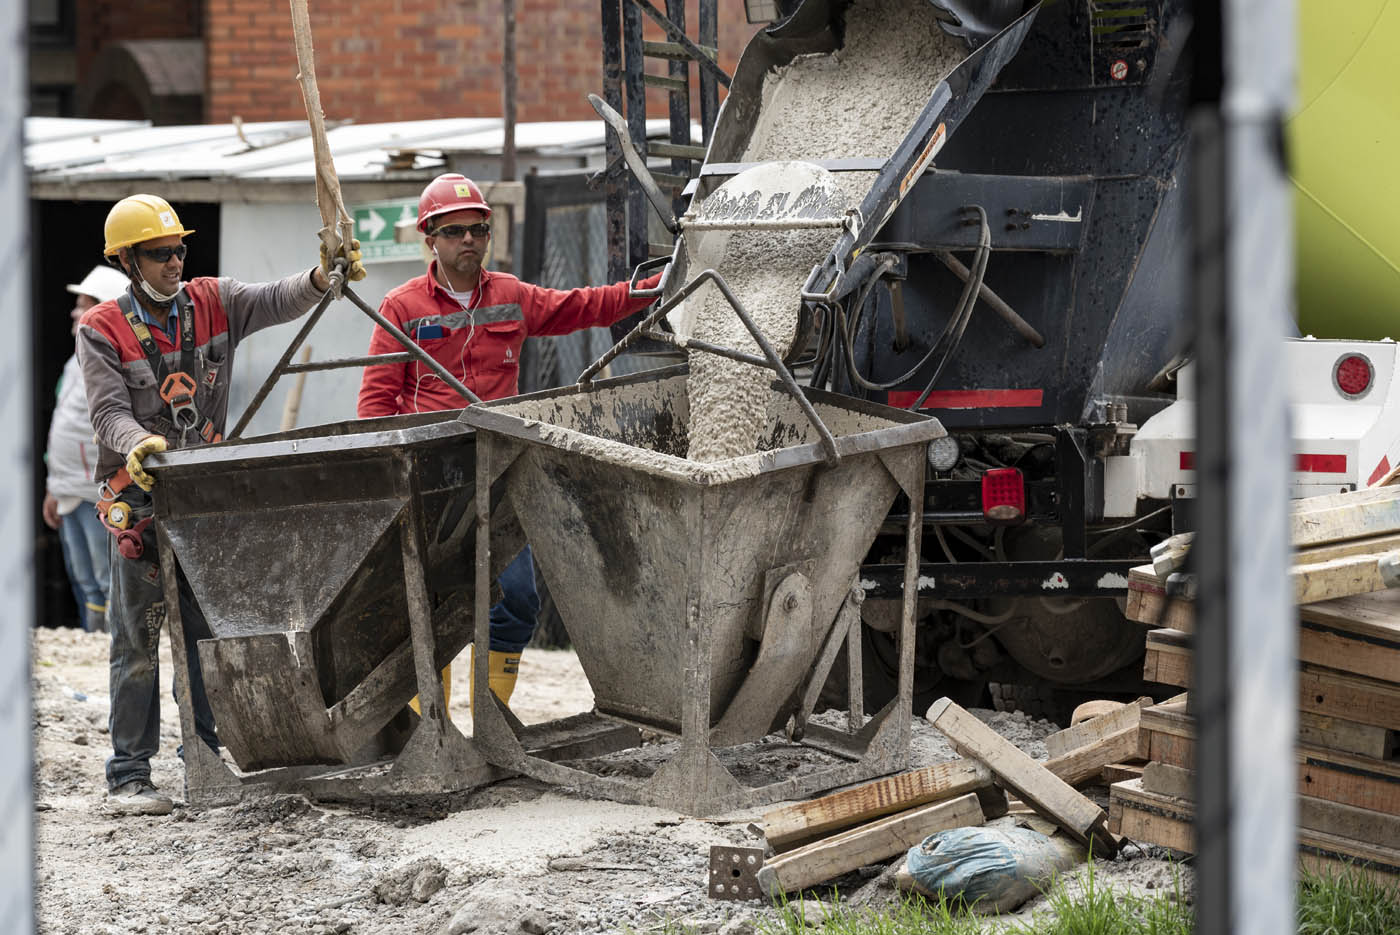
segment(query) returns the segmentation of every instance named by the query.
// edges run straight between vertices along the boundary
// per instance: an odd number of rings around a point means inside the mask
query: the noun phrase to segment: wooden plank
[[[777,808],[764,815],[762,825],[767,843],[777,851],[788,850],[805,841],[888,814],[933,802],[953,798],[992,785],[992,775],[985,765],[972,760],[960,759],[881,779],[804,802]]]
[[[1379,640],[1309,621],[1302,621],[1299,630],[1299,661],[1383,681],[1394,682],[1400,681],[1400,640]]]
[[[982,824],[984,819],[975,793],[969,793],[951,800],[932,804],[881,819],[873,823],[855,828],[788,852],[765,864],[757,874],[759,885],[772,897],[817,885],[842,874],[903,853],[936,831]]]
[[[1194,603],[1179,598],[1168,598],[1160,591],[1150,591],[1140,587],[1130,580],[1125,615],[1128,619],[1154,627],[1164,627],[1189,632],[1194,631]]]
[[[1400,549],[1400,534],[1392,532],[1382,535],[1368,536],[1304,548],[1298,548],[1293,552],[1292,565],[1313,564],[1368,554],[1379,555]]]
[[[1301,794],[1400,817],[1400,765],[1392,761],[1377,761],[1329,750],[1314,748],[1299,748],[1299,790]]]
[[[1148,754],[1139,727],[1129,725],[1087,746],[1080,747],[1044,763],[1045,769],[1073,787],[1098,780],[1103,768],[1111,763],[1125,760],[1146,759]]]
[[[1302,711],[1391,730],[1400,725],[1400,683],[1365,678],[1307,663],[1301,665],[1298,677],[1298,709]],[[1174,630],[1155,630],[1147,633],[1143,672],[1146,679],[1164,684],[1189,686],[1191,676],[1189,635]]]
[[[1115,710],[1087,720],[1047,736],[1044,741],[1049,757],[1053,759],[1080,747],[1086,746],[1128,727],[1137,729],[1141,710],[1154,704],[1150,697],[1142,697],[1130,703],[1121,705]]]
[[[1192,770],[1154,761],[1147,764],[1142,775],[1141,788],[1154,794],[1189,800],[1194,798],[1195,778]]]
[[[1104,766],[1100,774],[1100,782],[1107,787],[1119,781],[1143,777],[1145,766],[1140,764],[1115,763]]]
[[[1105,828],[1107,817],[1103,810],[1075,790],[1063,780],[1038,763],[946,696],[938,700],[928,710],[926,717],[932,725],[946,735],[959,751],[984,763],[1006,785],[1041,814],[1054,821],[1098,856],[1109,856],[1117,851],[1117,843]]]
[[[1115,784],[1110,791],[1110,813],[1113,826],[1126,838],[1141,842],[1151,843],[1188,853],[1194,852],[1193,806],[1185,799],[1152,793],[1143,788],[1141,779]],[[1341,864],[1351,864],[1389,885],[1400,879],[1400,850],[1309,828],[1299,828],[1299,858],[1305,865],[1335,867]]]
[[[1307,604],[1331,599],[1383,590],[1387,586],[1380,573],[1379,560],[1383,555],[1367,554],[1313,564],[1293,566],[1290,575],[1292,580],[1295,604]]]
[[[1324,498],[1308,498],[1297,502],[1290,517],[1290,537],[1296,548],[1330,542],[1371,536],[1400,530],[1400,495],[1395,487],[1368,490]],[[1325,500],[1329,502],[1309,502]]]
[[[1400,816],[1390,815],[1309,796],[1299,796],[1299,814],[1298,821],[1301,828],[1339,836],[1346,839],[1386,847],[1400,846]]]
[[[1332,749],[1380,760],[1388,759],[1395,754],[1396,746],[1396,732],[1375,726],[1361,724],[1334,717],[1299,711],[1299,741],[1300,745]]]
[[[1351,633],[1393,643],[1400,642],[1400,589],[1388,589],[1363,595],[1355,595],[1309,605],[1300,609],[1300,617],[1304,622],[1320,624]]]

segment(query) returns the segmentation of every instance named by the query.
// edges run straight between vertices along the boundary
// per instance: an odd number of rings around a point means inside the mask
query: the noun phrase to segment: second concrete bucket
[[[488,759],[500,766],[627,801],[649,802],[700,815],[798,795],[903,768],[908,756],[914,580],[908,582],[901,650],[901,695],[867,725],[857,715],[848,733],[806,721],[848,632],[859,641],[859,566],[897,495],[922,492],[927,443],[945,434],[937,420],[806,388],[803,393],[835,442],[835,456],[819,442],[817,422],[775,384],[764,442],[755,454],[709,464],[685,459],[688,409],[684,367],[474,406],[460,417],[477,430],[477,490],[504,491],[542,568],[602,715],[680,737],[680,751],[641,785],[529,756],[508,713],[477,692],[473,740]],[[840,765],[766,787],[745,788],[720,764],[712,749],[752,742],[787,725],[791,734],[840,758]],[[478,589],[492,566],[488,543],[492,504],[478,498]],[[910,576],[917,567],[919,525],[907,526]],[[477,640],[485,639],[485,616],[478,616]]]

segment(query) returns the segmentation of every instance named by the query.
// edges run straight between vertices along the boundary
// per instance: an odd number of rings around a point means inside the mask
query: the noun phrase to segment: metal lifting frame
[[[263,383],[227,438],[232,439],[240,436],[280,378],[286,374],[406,363],[416,359],[430,369],[469,403],[478,403],[482,400],[416,344],[411,338],[364,301],[343,282],[343,272],[338,266],[330,275],[331,285]],[[337,359],[296,364],[291,363],[292,357],[302,345],[338,292],[349,300],[370,319],[397,340],[406,350],[402,353]]]

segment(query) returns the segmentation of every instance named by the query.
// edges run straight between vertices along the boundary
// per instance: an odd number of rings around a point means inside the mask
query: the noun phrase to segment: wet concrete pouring
[[[39,920],[45,933],[355,933],[524,933],[659,932],[754,932],[775,913],[766,903],[713,902],[706,891],[709,846],[762,844],[746,827],[761,818],[763,807],[702,820],[659,809],[590,799],[530,780],[511,779],[468,793],[412,803],[384,801],[368,807],[321,803],[296,796],[268,796],[227,807],[198,810],[183,806],[176,708],[163,687],[161,748],[153,763],[155,783],[178,801],[168,817],[114,817],[103,814],[103,763],[110,750],[107,721],[107,640],[104,635],[44,629],[36,631],[33,664]],[[571,651],[526,651],[512,708],[528,723],[549,720],[590,708],[592,695]],[[819,765],[822,755],[772,735],[746,752],[747,782],[777,778]],[[1099,877],[1143,892],[1172,887],[1172,868],[1160,855],[1129,847],[1116,862],[1095,862]],[[832,882],[843,900],[878,906],[898,901],[889,867],[875,866]],[[1042,740],[1055,726],[1017,714],[980,712],[993,728],[1037,758],[1046,757]],[[916,717],[910,766],[928,765],[955,757],[943,737]],[[613,756],[611,768],[622,774],[645,774],[666,758],[665,743],[656,742]],[[469,733],[464,666],[454,666],[453,719]],[[170,685],[168,653],[162,652],[162,686]],[[1020,914],[1044,909],[1039,899]]]

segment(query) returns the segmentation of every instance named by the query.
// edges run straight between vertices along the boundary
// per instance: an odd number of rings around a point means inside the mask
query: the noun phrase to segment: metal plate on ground
[[[752,847],[713,845],[710,850],[709,895],[711,899],[728,900],[756,900],[764,897],[764,893],[757,880],[757,873],[763,864],[765,853],[764,848]]]

